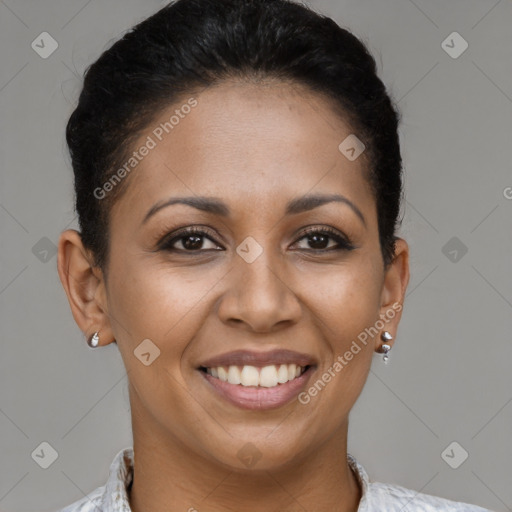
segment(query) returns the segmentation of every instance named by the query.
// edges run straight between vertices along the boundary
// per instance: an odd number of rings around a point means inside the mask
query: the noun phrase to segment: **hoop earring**
[[[99,343],[99,332],[95,332],[91,337],[87,339],[87,344],[88,342],[89,347],[94,348],[98,347]]]
[[[387,363],[389,359],[388,353],[391,349],[391,346],[387,343],[383,343],[380,348],[380,352],[384,354],[383,357],[383,363]],[[391,340],[394,338],[393,337],[388,331],[384,331],[381,335],[381,339],[386,342]]]

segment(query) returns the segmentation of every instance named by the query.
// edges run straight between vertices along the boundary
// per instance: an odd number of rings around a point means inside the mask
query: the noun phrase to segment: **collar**
[[[117,453],[109,469],[109,475],[101,502],[102,506],[102,510],[114,512],[132,512],[129,504],[128,495],[128,489],[133,481],[134,455],[133,447],[126,447]]]

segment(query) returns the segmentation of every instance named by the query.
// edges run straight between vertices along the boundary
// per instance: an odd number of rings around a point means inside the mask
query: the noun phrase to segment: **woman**
[[[430,496],[395,485],[371,482],[363,467],[347,451],[348,416],[366,381],[375,351],[387,357],[397,331],[409,277],[408,244],[395,235],[403,189],[397,113],[376,71],[375,61],[357,37],[306,7],[286,0],[177,0],[136,26],[88,68],[78,106],[66,126],[75,179],[76,205],[81,229],[62,232],[59,243],[59,274],[76,321],[92,348],[117,343],[128,374],[134,445],[119,452],[112,464],[108,483],[63,511],[297,511],[373,512],[402,510],[483,511],[480,507]]]

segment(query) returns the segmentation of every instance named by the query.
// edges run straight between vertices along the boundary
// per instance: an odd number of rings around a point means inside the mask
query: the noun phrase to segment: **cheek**
[[[362,258],[334,271],[329,271],[323,279],[316,275],[315,286],[311,286],[307,301],[308,307],[317,318],[317,322],[326,346],[326,360],[322,362],[322,368],[317,378],[329,383],[323,388],[322,383],[316,387],[323,391],[312,390],[312,394],[318,393],[318,397],[314,399],[318,407],[331,408],[333,403],[338,404],[332,414],[333,425],[340,421],[353,405],[363,388],[372,362],[376,333],[371,328],[379,318],[380,304],[380,268],[371,261]]]
[[[126,269],[113,277],[112,288],[116,291],[112,301],[113,322],[120,336],[118,346],[129,377],[131,410],[135,429],[142,433],[154,421],[189,446],[201,447],[207,451],[211,450],[209,439],[225,435],[223,428],[213,436],[211,426],[205,419],[205,408],[201,401],[196,399],[183,367],[187,348],[196,337],[198,332],[204,325],[205,317],[211,309],[211,294],[224,274],[210,271],[200,271],[198,266],[194,269],[176,268],[172,269],[161,265],[140,264],[138,268]],[[146,366],[133,353],[145,338],[154,342],[160,352],[153,362]]]
[[[365,331],[379,319],[379,293],[377,276],[347,267],[346,271],[331,272],[328,278],[318,281],[308,298],[309,309],[314,308],[313,315],[317,318],[312,320],[317,325],[323,339],[325,357],[315,378],[301,397],[301,403],[305,405],[305,411],[320,410],[325,412],[316,414],[311,413],[311,431],[325,430],[330,432],[343,422],[359,396],[364,386],[371,366],[374,346],[374,339]]]
[[[187,387],[186,377],[183,373],[181,366],[183,357],[189,343],[193,340],[204,321],[205,304],[208,299],[208,293],[219,279],[197,270],[195,279],[189,278],[192,271],[181,268],[170,269],[158,265],[140,264],[135,268],[125,267],[111,274],[111,289],[116,291],[109,301],[112,323],[118,346],[136,396],[134,407],[144,403],[144,408],[151,411],[163,421],[167,416],[160,404],[167,404],[170,409],[184,413],[189,407],[190,396],[184,391]],[[150,353],[144,363],[144,353]]]
[[[130,267],[128,264],[112,272],[110,288],[115,291],[109,297],[109,308],[113,328],[121,350],[133,352],[143,340],[150,339],[160,350],[160,363],[165,363],[166,368],[177,367],[187,344],[194,336],[204,320],[205,306],[209,300],[209,294],[222,277],[218,272],[182,267],[169,268],[161,265],[139,263]]]
[[[379,276],[371,265],[364,265],[359,263],[327,272],[322,276],[316,275],[309,285],[305,301],[308,306],[319,318],[323,320],[328,329],[329,336],[337,337],[340,343],[347,342],[349,337],[355,336],[378,319],[380,300]]]

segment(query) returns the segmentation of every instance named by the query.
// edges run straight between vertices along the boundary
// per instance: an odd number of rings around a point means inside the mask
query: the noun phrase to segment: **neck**
[[[287,512],[299,510],[329,510],[335,512],[357,512],[361,494],[361,490],[354,474],[348,465],[346,441],[348,425],[348,420],[343,428],[311,453],[289,465],[271,470],[250,470],[243,472],[237,469],[230,469],[188,449],[178,439],[169,439],[169,432],[155,433],[155,426],[147,430],[134,423],[133,430],[135,464],[132,486],[128,493],[132,512],[186,511],[191,512],[222,512],[235,509],[250,512],[262,512],[272,510]]]

